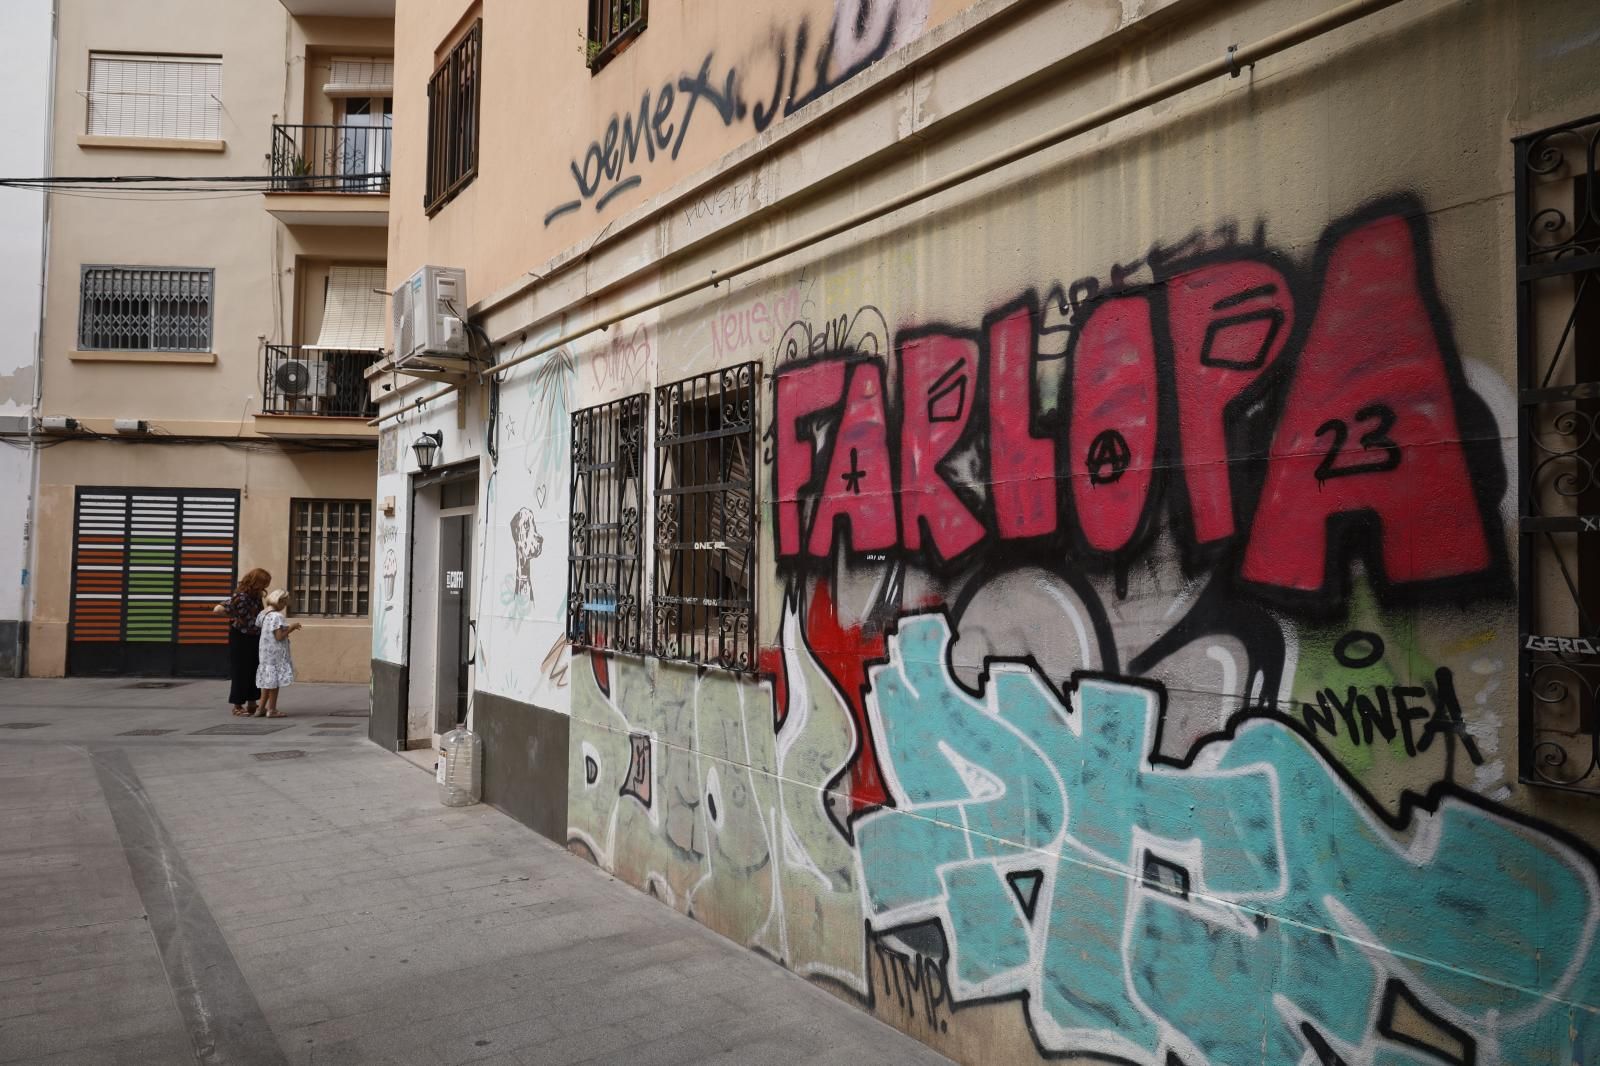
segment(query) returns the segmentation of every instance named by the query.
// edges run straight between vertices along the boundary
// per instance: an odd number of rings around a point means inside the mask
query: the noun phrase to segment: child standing
[[[260,630],[259,647],[259,664],[255,681],[262,692],[257,717],[284,717],[278,709],[279,689],[294,682],[294,675],[289,640],[292,634],[303,627],[301,623],[289,623],[285,616],[289,603],[288,592],[282,588],[272,590],[263,599],[264,607],[257,621]]]

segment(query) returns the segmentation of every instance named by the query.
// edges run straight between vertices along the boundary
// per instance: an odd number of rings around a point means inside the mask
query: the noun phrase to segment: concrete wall
[[[478,687],[570,713],[568,844],[616,875],[964,1061],[1115,1061],[1167,1066],[1350,1062],[1576,1063],[1600,1060],[1600,827],[1592,801],[1517,782],[1516,399],[1510,137],[1600,111],[1590,3],[1408,3],[775,265],[584,338],[505,375],[481,552],[484,588],[510,587],[488,630]],[[618,225],[591,202],[551,222],[583,235],[542,260],[546,182],[500,191],[485,176],[429,223],[399,188],[390,262],[396,276],[428,259],[539,277],[531,291],[479,305],[504,358],[576,324],[698,278],[1325,10],[1312,0],[1128,5],[1065,0],[1035,5],[981,4],[948,16],[823,101],[730,151],[618,195]],[[760,368],[759,665],[754,677],[617,654],[559,652],[570,483],[567,412],[750,360]],[[398,91],[415,91],[423,47],[449,29],[401,0]],[[403,448],[421,428],[445,428],[452,461],[474,445],[448,400],[394,430]],[[691,50],[644,53],[629,95],[678,77]],[[497,99],[588,100],[571,78],[535,95],[536,65]],[[508,524],[522,507],[538,520],[541,553],[519,560]],[[706,31],[727,56],[755,13]],[[539,47],[539,35],[497,41],[485,14],[488,48]],[[486,125],[485,164],[512,150]],[[517,597],[522,565],[534,566],[524,618]],[[373,654],[405,662],[403,642],[384,640]]]
[[[27,523],[33,459],[20,436],[33,409],[34,375],[44,252],[44,196],[40,192],[0,189],[0,243],[7,251],[0,268],[0,415],[7,423],[7,439],[0,442],[0,497],[15,502],[0,519],[0,677],[20,671],[25,643],[28,590]],[[0,66],[4,73],[4,92],[0,94],[0,125],[8,132],[0,148],[0,171],[11,176],[43,176],[49,172],[47,129],[50,66],[53,52],[51,0],[29,0],[8,5],[0,18]]]

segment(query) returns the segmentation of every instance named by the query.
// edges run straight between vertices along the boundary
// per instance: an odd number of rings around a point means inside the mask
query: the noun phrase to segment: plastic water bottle
[[[441,804],[451,807],[469,806],[481,801],[482,741],[477,735],[466,729],[464,725],[458,725],[441,737],[440,757],[436,767],[436,777]]]

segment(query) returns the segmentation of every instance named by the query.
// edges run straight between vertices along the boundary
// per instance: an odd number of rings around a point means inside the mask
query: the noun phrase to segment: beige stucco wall
[[[970,5],[970,0],[905,0],[867,5],[870,18],[856,31],[856,0],[814,0],[778,5],[705,0],[689,10],[666,4],[652,10],[648,28],[592,77],[585,65],[586,10],[581,4],[533,5],[512,0],[485,0],[481,152],[478,178],[430,223],[417,215],[392,231],[391,262],[412,268],[425,262],[467,267],[470,297],[476,301],[525,275],[526,271],[660,194],[773,125],[767,115],[781,73],[787,91],[798,54],[803,59],[792,97],[803,100],[818,87],[817,56],[825,41],[833,40],[833,58],[823,82],[842,78],[874,57],[914,39]],[[472,5],[460,1],[398,0],[396,12],[396,137],[413,146],[427,143],[427,81],[438,47]],[[637,116],[645,94],[650,95],[649,121],[661,136],[589,195],[582,195],[571,169],[582,168],[590,143],[605,145],[612,117]],[[394,199],[409,204],[420,202],[424,189],[420,152],[395,174]],[[605,193],[634,175],[641,183],[595,209]],[[681,92],[680,81],[696,82],[708,62],[705,88]],[[546,214],[575,199],[583,203],[546,224]],[[725,101],[730,75],[738,90]]]
[[[273,450],[245,450],[218,445],[162,447],[114,443],[69,443],[45,450],[42,457],[37,521],[39,550],[36,565],[37,606],[33,622],[30,673],[50,678],[64,674],[70,603],[75,486],[107,486],[235,489],[240,492],[238,558],[240,571],[260,566],[273,574],[275,586],[287,584],[291,501],[295,499],[372,499],[374,455],[370,452],[281,454]],[[371,627],[367,617],[305,617],[305,636],[296,639],[293,651],[298,680],[363,682]]]
[[[1583,0],[1486,4],[1406,0],[1387,11],[947,194],[523,364],[501,386],[500,464],[485,463],[481,689],[571,713],[568,843],[610,871],[966,1062],[1096,1059],[1217,1066],[1396,1058],[1420,1042],[1442,1060],[1561,1065],[1600,1058],[1600,872],[1594,802],[1517,780],[1516,374],[1511,137],[1600,111],[1593,5]],[[1320,0],[1122,4],[1061,0],[958,11],[762,143],[738,140],[615,199],[542,225],[552,179],[513,189],[490,180],[491,166],[524,147],[488,118],[480,179],[430,223],[398,184],[390,261],[396,277],[429,260],[472,269],[475,300],[537,274],[527,293],[480,307],[508,356],[614,309],[688,283],[1328,9]],[[751,360],[760,366],[759,681],[622,655],[553,654],[563,624],[570,411]],[[1396,466],[1312,477],[1322,441],[1299,453],[1303,476],[1262,502],[1263,466],[1225,454],[1241,524],[1216,554],[1193,556],[1183,487],[1198,473],[1176,439],[1178,263],[1264,264],[1297,324],[1249,419],[1363,420],[1342,405],[1370,386],[1395,415]],[[892,515],[958,480],[978,516],[996,512],[996,426],[1060,442],[1055,536],[1031,543],[990,535],[953,567],[906,548],[901,527],[876,556],[780,557],[776,531],[787,504],[829,491],[846,507],[835,468],[786,494],[775,473],[800,441],[842,439],[840,398],[821,385],[820,436],[777,418],[775,398],[801,365],[881,358],[885,386],[860,395],[850,444],[872,459],[866,495]],[[1387,517],[1392,555],[1359,561],[1335,544],[1335,576],[1318,597],[1242,577],[1248,543],[1387,473],[1410,479]],[[1119,561],[1086,550],[1075,530],[1113,505],[1083,492],[1090,456],[1068,441],[1073,421],[1105,416],[1121,433],[1156,426],[1148,536]],[[1099,411],[1070,408],[1086,391],[1064,349],[1097,311],[1054,303],[1081,281],[1153,307],[1155,376]],[[971,343],[971,387],[936,406],[969,428],[947,465],[906,483],[902,434],[934,413],[907,400],[907,344],[928,331]],[[1451,704],[1440,678],[1451,678],[1461,720],[1427,746],[1314,722],[1323,699],[1407,692],[1434,713]],[[607,69],[568,100],[566,82],[506,100],[491,85],[495,48],[549,48],[536,34],[497,43],[491,2],[485,15],[487,117],[522,100],[556,98],[556,121],[603,98]],[[988,316],[1032,298],[1028,387],[998,391]],[[402,91],[416,91],[423,56],[454,18],[401,0]],[[675,75],[698,50],[644,51],[660,21],[618,63],[641,59],[635,81],[577,128]],[[512,521],[526,508],[545,537],[527,595],[517,591]],[[676,45],[696,31],[733,56],[756,15],[728,10],[723,24],[660,34]],[[1318,550],[1314,520],[1259,564],[1270,568]],[[407,418],[401,437],[454,420],[447,402]],[[1467,479],[1422,466],[1440,450],[1471,456]],[[1407,567],[1453,570],[1454,584],[1407,583]],[[1385,455],[1382,430],[1333,460]],[[447,437],[453,461],[474,447],[469,431]],[[1412,345],[1436,351],[1420,385]],[[374,653],[404,661],[394,633]],[[1059,404],[1068,423],[1030,424]],[[1434,516],[1407,527],[1401,507]]]
[[[31,671],[48,677],[64,670],[74,485],[241,488],[241,566],[263,565],[281,574],[286,563],[290,499],[298,497],[371,499],[376,451],[287,453],[260,432],[253,416],[262,405],[263,345],[314,342],[322,307],[300,307],[297,263],[382,262],[388,238],[383,227],[285,226],[269,214],[263,193],[248,190],[132,197],[56,195],[53,199],[41,414],[73,416],[93,430],[110,433],[113,418],[145,419],[157,435],[240,437],[258,448],[251,453],[215,446],[72,442],[43,453]],[[385,20],[291,19],[277,0],[241,0],[221,5],[202,0],[178,0],[153,9],[108,0],[62,4],[58,78],[55,90],[55,172],[66,175],[150,174],[192,177],[269,175],[273,122],[327,121],[317,105],[321,84],[307,68],[307,54],[386,54],[391,28]],[[89,52],[101,50],[222,56],[222,152],[82,146]],[[176,266],[214,269],[212,350],[198,361],[76,359],[80,268],[86,264]],[[363,681],[370,626],[365,617],[315,622],[318,638],[297,642],[297,664],[305,680]]]

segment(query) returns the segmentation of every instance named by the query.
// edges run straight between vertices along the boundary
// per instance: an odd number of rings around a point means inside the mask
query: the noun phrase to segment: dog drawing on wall
[[[532,578],[533,561],[542,554],[543,538],[538,529],[534,514],[525,507],[518,510],[513,516],[510,523],[516,555],[516,570],[515,593],[520,596],[533,597]]]

